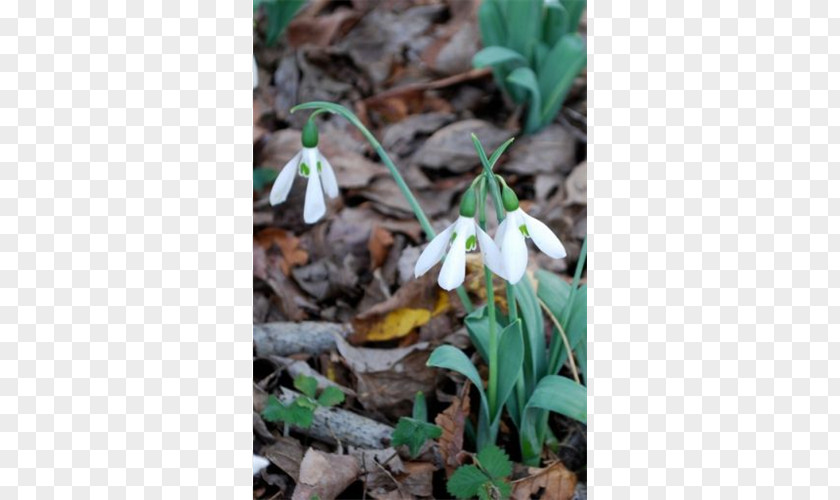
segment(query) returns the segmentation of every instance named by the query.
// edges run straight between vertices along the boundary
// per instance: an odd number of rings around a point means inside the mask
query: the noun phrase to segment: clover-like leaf
[[[395,447],[403,444],[408,446],[411,457],[416,458],[426,441],[439,438],[442,434],[442,429],[435,425],[414,418],[406,417],[401,417],[392,435],[391,445]]]
[[[294,378],[294,387],[307,396],[314,399],[317,388],[317,382],[315,378],[311,377],[301,374],[300,374]]]
[[[341,390],[334,386],[327,386],[317,399],[318,404],[322,406],[333,406],[342,403],[345,399],[345,394]]]
[[[262,413],[264,419],[271,422],[284,422],[290,425],[306,428],[311,426],[314,414],[314,405],[305,398],[300,397],[288,404],[281,403],[275,396],[271,395],[268,399],[265,407]]]
[[[512,463],[507,455],[502,449],[495,445],[487,445],[478,453],[476,458],[481,466],[492,478],[497,479],[510,476],[512,472]]]
[[[473,465],[464,465],[455,470],[447,483],[447,491],[452,495],[459,499],[468,499],[478,495],[486,483],[490,482],[490,478],[483,472]]]

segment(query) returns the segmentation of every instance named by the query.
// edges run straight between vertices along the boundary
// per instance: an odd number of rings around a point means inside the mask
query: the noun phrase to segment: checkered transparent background
[[[590,361],[589,482],[594,498],[706,499],[713,498],[840,498],[839,367],[840,341],[828,326],[840,320],[829,284],[840,277],[838,228],[840,67],[840,6],[837,2],[741,1],[683,2],[589,1],[589,178],[591,250],[589,265]]]
[[[190,0],[59,2],[20,0],[0,3],[0,332],[0,498],[229,498],[250,496],[251,388],[251,242],[251,3]]]

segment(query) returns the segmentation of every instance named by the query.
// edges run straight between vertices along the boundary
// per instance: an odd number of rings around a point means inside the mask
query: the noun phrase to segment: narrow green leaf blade
[[[558,3],[553,4],[547,4],[545,8],[542,30],[542,40],[550,46],[554,46],[559,39],[567,33],[569,22],[569,14],[565,7]]]
[[[540,121],[541,117],[542,103],[540,91],[536,75],[532,69],[527,67],[520,67],[511,72],[507,77],[507,81],[526,90],[530,98],[528,101],[528,112],[524,132],[527,134],[537,131],[542,125]]]
[[[568,416],[585,424],[587,420],[586,410],[587,406],[586,388],[570,379],[556,375],[548,375],[539,382],[526,406],[526,411],[534,409],[543,409]]]
[[[480,68],[490,66],[495,66],[506,63],[517,63],[521,65],[527,65],[527,62],[521,54],[507,48],[499,46],[488,46],[481,50],[473,56],[472,62],[473,67]]]
[[[451,345],[442,345],[435,349],[430,356],[426,366],[430,366],[453,370],[467,377],[476,387],[481,395],[482,411],[489,416],[489,409],[481,377],[475,367],[469,359],[463,352]]]
[[[274,181],[279,173],[273,169],[260,167],[253,170],[253,187],[254,191],[260,191],[266,186]]]
[[[558,113],[575,78],[586,65],[586,48],[583,40],[578,34],[570,34],[562,37],[547,54],[543,63],[539,69],[539,90],[543,100],[541,104],[540,121],[544,124],[550,123]]]
[[[566,33],[572,33],[577,32],[581,17],[586,5],[586,0],[562,0],[562,4],[568,13],[568,23],[566,27]]]
[[[508,29],[505,46],[523,55],[530,62],[534,44],[541,29],[541,12],[543,0],[517,0],[506,2],[506,25]]]
[[[538,380],[546,374],[547,366],[545,334],[542,311],[529,278],[527,276],[514,286],[515,299],[519,305],[519,315],[523,321],[525,344],[525,360],[524,365],[526,390],[530,392]]]
[[[503,402],[508,399],[520,375],[524,359],[524,345],[521,331],[522,321],[518,319],[509,325],[500,333],[497,388],[499,401]],[[499,404],[496,410],[496,414],[491,416],[493,421],[500,418],[503,406]]]
[[[413,407],[413,418],[419,421],[427,422],[427,406],[425,396],[422,391],[417,391],[415,397],[415,401]]]
[[[468,499],[477,495],[479,490],[489,479],[483,472],[473,465],[464,465],[456,469],[447,482],[447,490],[450,494],[459,499]]]
[[[482,40],[484,47],[504,44],[506,40],[507,36],[506,30],[501,10],[497,0],[483,0],[478,10],[478,21]]]

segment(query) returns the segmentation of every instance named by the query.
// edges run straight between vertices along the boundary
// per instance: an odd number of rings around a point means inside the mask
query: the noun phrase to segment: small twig
[[[537,298],[540,305],[545,311],[556,328],[557,328],[566,348],[571,366],[572,371],[575,381],[580,385],[580,380],[576,363],[574,358],[574,354],[571,349],[568,339],[564,330],[557,319],[551,312],[547,305],[538,297]]]

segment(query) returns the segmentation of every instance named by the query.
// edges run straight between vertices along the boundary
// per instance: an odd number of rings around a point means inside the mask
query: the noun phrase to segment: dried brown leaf
[[[470,382],[467,381],[461,391],[460,395],[454,399],[448,408],[436,416],[435,423],[442,428],[442,435],[438,440],[439,450],[442,457],[447,477],[451,476],[455,469],[461,465],[461,457],[463,453],[463,438],[465,422],[470,410],[470,403],[469,392]]]
[[[301,241],[291,233],[285,230],[278,228],[271,227],[263,230],[255,235],[255,242],[265,250],[269,250],[272,246],[276,246],[280,250],[282,257],[278,263],[284,275],[289,276],[292,267],[305,264],[308,260],[308,253],[299,247]]]
[[[300,442],[295,438],[286,436],[280,436],[275,444],[262,449],[262,454],[275,465],[288,474],[297,483],[299,475],[301,462],[304,454],[304,449]]]
[[[368,248],[371,258],[371,270],[379,268],[384,262],[388,255],[390,249],[394,242],[394,236],[386,229],[378,225],[372,229],[368,242]]]
[[[297,486],[292,496],[292,500],[310,500],[315,494],[322,500],[330,500],[335,498],[357,479],[361,471],[357,459],[351,456],[324,453],[311,448],[305,454],[301,463]]]
[[[562,463],[558,461],[545,468],[528,468],[530,476],[513,482],[512,498],[518,500],[528,500],[532,498],[538,498],[544,500],[571,500],[574,495],[577,482],[577,476],[565,468]]]

